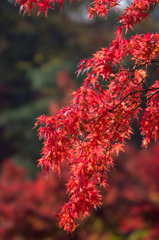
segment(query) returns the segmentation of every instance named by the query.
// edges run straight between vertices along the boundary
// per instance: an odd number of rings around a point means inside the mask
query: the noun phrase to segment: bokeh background
[[[84,75],[77,78],[76,74],[78,62],[83,58],[89,57],[102,47],[108,46],[113,38],[117,20],[129,1],[124,1],[118,12],[111,11],[106,22],[102,19],[87,20],[87,9],[90,1],[73,2],[70,7],[69,1],[65,1],[62,14],[58,8],[53,12],[49,12],[47,20],[42,13],[38,18],[35,13],[31,16],[22,16],[18,14],[19,8],[14,6],[14,1],[1,0],[0,9],[0,137],[0,240],[65,240],[69,239],[84,240],[159,240],[159,144],[155,143],[146,150],[140,150],[141,140],[139,125],[135,122],[131,125],[136,130],[125,150],[115,161],[115,167],[111,171],[108,178],[109,185],[107,192],[103,192],[103,206],[96,211],[92,211],[91,216],[80,223],[76,231],[71,235],[66,234],[63,230],[59,229],[56,217],[62,205],[67,199],[65,186],[68,176],[67,166],[63,166],[61,179],[52,173],[46,179],[41,170],[37,168],[37,160],[40,156],[42,145],[38,138],[37,130],[33,129],[36,118],[42,114],[54,114],[63,106],[70,104],[71,98],[70,94],[80,86],[84,79]],[[136,32],[140,33],[155,32],[159,30],[159,7],[157,6],[151,14],[152,18],[135,27],[127,37]],[[159,71],[156,71],[149,81],[159,78]]]

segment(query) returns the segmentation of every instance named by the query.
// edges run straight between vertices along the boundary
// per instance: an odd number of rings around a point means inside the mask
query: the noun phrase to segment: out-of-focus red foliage
[[[128,235],[135,231],[141,230],[145,231],[142,238],[138,239],[147,240],[159,240],[159,144],[155,144],[148,150],[141,151],[140,153],[130,147],[127,147],[126,154],[122,154],[112,174],[111,172],[110,181],[111,185],[104,199],[104,202],[106,206],[105,210],[105,214],[104,218],[107,219],[107,223],[111,223],[114,218],[114,230],[118,231],[121,234]],[[107,209],[109,209],[108,214],[107,213]]]
[[[118,160],[114,169],[110,174],[109,178],[110,186],[105,194],[103,208],[98,209],[91,218],[88,217],[77,229],[72,236],[68,235],[63,231],[57,228],[56,215],[60,210],[63,204],[66,189],[64,187],[66,181],[69,176],[67,167],[62,168],[62,177],[60,180],[52,173],[45,180],[43,175],[39,174],[35,180],[26,179],[26,170],[16,166],[9,160],[4,161],[4,165],[2,171],[0,181],[0,240],[63,240],[67,240],[71,239],[82,240],[100,239],[105,240],[127,240],[131,239],[136,240],[159,240],[159,144],[155,144],[148,150],[143,150],[139,153],[132,147],[127,147],[126,152],[120,155]],[[132,235],[139,233],[140,235]]]
[[[52,173],[48,176],[48,180],[44,179],[45,175],[39,174],[35,180],[26,179],[26,170],[23,168],[14,165],[10,160],[6,160],[4,163],[0,180],[0,240],[14,240],[12,239],[21,240],[32,240],[51,239],[48,237],[52,236],[51,240],[52,239],[62,239],[58,237],[58,230],[56,227],[56,214],[58,213],[65,198],[65,188],[64,186],[65,178],[68,178],[68,173],[66,167],[62,178],[60,180]]]

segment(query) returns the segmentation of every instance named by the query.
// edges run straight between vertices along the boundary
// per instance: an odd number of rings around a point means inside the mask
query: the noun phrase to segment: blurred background
[[[138,125],[134,122],[135,133],[128,145],[125,153],[121,154],[115,163],[115,167],[110,173],[108,180],[110,184],[107,193],[103,191],[104,199],[103,207],[96,211],[92,211],[92,215],[81,223],[73,235],[68,235],[62,230],[58,229],[58,223],[56,219],[56,215],[66,199],[65,190],[68,174],[67,166],[63,166],[61,181],[52,173],[46,180],[37,165],[37,160],[40,156],[42,145],[38,138],[37,130],[33,129],[36,118],[42,114],[54,114],[63,106],[69,105],[71,100],[70,94],[78,88],[83,81],[84,76],[76,77],[77,66],[81,59],[89,57],[102,47],[108,46],[113,38],[117,20],[129,1],[124,1],[118,12],[111,11],[106,22],[102,19],[87,20],[87,8],[90,1],[73,2],[70,7],[69,1],[65,1],[62,13],[57,9],[53,12],[49,12],[47,20],[42,13],[38,18],[35,13],[31,16],[22,16],[18,14],[19,8],[14,6],[14,1],[1,0],[0,9],[0,124],[0,226],[0,240],[65,240],[69,239],[90,240],[159,240],[159,144],[154,144],[147,150],[138,151],[141,144],[141,138]],[[151,14],[152,18],[135,27],[129,34],[155,32],[159,30],[159,7],[157,6]],[[151,80],[159,78],[159,72],[156,71]]]

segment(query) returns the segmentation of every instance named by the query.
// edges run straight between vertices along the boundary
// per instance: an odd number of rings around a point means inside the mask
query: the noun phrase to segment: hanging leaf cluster
[[[159,0],[134,0],[121,16],[119,20],[115,38],[108,47],[103,48],[95,53],[90,59],[82,59],[78,67],[77,75],[82,74],[86,71],[86,77],[84,82],[80,88],[73,94],[72,104],[58,111],[56,115],[48,116],[43,115],[38,118],[35,126],[39,126],[39,136],[44,142],[41,159],[39,159],[39,165],[47,174],[49,170],[56,171],[60,176],[60,167],[63,162],[67,162],[70,167],[70,176],[67,186],[67,193],[69,197],[69,201],[64,205],[58,216],[59,220],[59,226],[64,228],[68,232],[72,232],[78,224],[79,218],[89,215],[92,207],[96,208],[101,205],[102,197],[100,192],[102,187],[107,188],[107,173],[113,164],[112,154],[118,154],[125,144],[126,139],[130,138],[133,131],[130,126],[135,117],[141,125],[141,130],[143,137],[143,146],[147,147],[152,140],[156,140],[159,136],[159,81],[155,80],[152,86],[148,87],[144,87],[149,80],[152,74],[159,65],[159,33],[136,34],[127,39],[126,33],[133,29],[134,25],[149,17],[150,13],[155,7]],[[19,4],[22,12],[31,14],[35,8],[39,8],[38,15],[43,9],[46,17],[49,8],[53,9],[54,4],[60,4],[61,8],[64,0],[16,0],[16,4]],[[119,5],[120,1],[114,0],[93,0],[89,7],[89,17],[99,16],[106,17],[111,8],[115,8]],[[142,113],[142,119],[138,116]],[[143,105],[147,106],[142,110]]]

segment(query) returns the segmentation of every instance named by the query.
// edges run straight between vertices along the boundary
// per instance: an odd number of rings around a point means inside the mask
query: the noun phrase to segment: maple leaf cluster
[[[102,49],[94,54],[92,58],[81,60],[77,73],[78,75],[86,72],[87,76],[83,84],[77,91],[73,93],[74,97],[71,105],[60,110],[56,115],[48,116],[42,115],[37,120],[36,126],[39,126],[39,137],[44,140],[44,146],[42,152],[43,156],[39,161],[39,166],[43,168],[47,174],[50,170],[56,171],[60,176],[60,167],[62,162],[66,162],[70,167],[70,177],[67,186],[67,193],[70,199],[64,206],[59,214],[59,225],[69,232],[72,232],[78,224],[78,220],[80,216],[84,217],[90,214],[91,207],[96,208],[101,205],[101,187],[107,188],[107,172],[113,164],[112,153],[121,151],[125,143],[126,139],[131,137],[132,132],[131,125],[134,118],[138,119],[139,114],[142,109],[142,105],[146,104],[141,123],[142,134],[144,135],[143,144],[145,146],[152,140],[156,140],[159,135],[158,107],[159,105],[159,85],[157,80],[151,87],[146,88],[142,87],[148,82],[149,78],[159,65],[159,33],[136,34],[128,39],[124,36],[135,24],[148,17],[151,11],[159,1],[157,0],[134,0],[119,19],[119,26],[116,31],[116,37],[108,47]],[[97,15],[106,17],[110,9],[118,5],[120,1],[112,0],[96,0],[90,3],[89,9],[90,17]],[[30,14],[34,5],[39,7],[39,13],[43,8],[46,16],[51,2],[56,2],[47,0],[42,1],[35,0],[23,1],[17,0],[16,3],[21,4],[24,12],[29,11]],[[61,5],[63,1],[55,1]]]
[[[54,10],[54,7],[53,7],[55,4],[56,3],[60,5],[60,8],[62,8],[63,2],[63,0],[16,0],[15,3],[15,4],[19,4],[20,6],[20,12],[23,12],[23,14],[27,13],[31,14],[34,9],[35,11],[35,7],[38,8],[38,15],[40,14],[42,10],[44,11],[46,18],[47,16],[48,9],[50,9]]]

